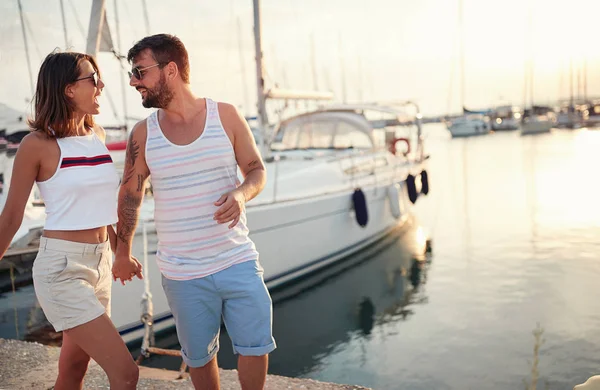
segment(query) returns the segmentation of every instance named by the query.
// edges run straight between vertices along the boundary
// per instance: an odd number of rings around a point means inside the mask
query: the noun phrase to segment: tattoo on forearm
[[[122,242],[128,244],[136,228],[138,216],[138,209],[142,200],[141,196],[137,196],[131,192],[126,192],[124,196],[120,199],[119,210],[119,220],[117,226],[117,238]]]
[[[130,179],[134,176],[135,170],[135,165],[139,152],[140,147],[136,140],[131,137],[127,145],[126,154],[124,173],[123,185],[128,183]]]

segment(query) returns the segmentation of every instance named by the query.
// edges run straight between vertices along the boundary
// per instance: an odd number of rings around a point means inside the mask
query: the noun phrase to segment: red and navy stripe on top
[[[111,163],[113,162],[111,157],[108,153],[104,155],[100,155],[92,157],[67,157],[63,158],[60,168],[67,168],[79,166],[95,166],[103,164]]]

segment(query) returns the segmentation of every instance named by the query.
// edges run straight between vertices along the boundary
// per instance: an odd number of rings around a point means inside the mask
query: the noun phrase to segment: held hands
[[[237,189],[222,195],[217,202],[214,203],[215,206],[220,206],[214,215],[214,219],[220,224],[231,222],[229,229],[235,227],[239,221],[241,214],[245,207],[245,197],[243,193]]]
[[[142,266],[138,260],[135,257],[131,256],[116,255],[114,263],[112,268],[113,280],[116,281],[120,279],[122,284],[125,285],[125,281],[131,281],[134,276],[136,276],[140,279],[143,279],[142,270]]]

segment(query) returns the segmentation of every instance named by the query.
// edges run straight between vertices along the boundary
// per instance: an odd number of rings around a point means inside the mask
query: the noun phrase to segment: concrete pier
[[[14,340],[0,339],[0,390],[9,390],[32,389],[41,390],[51,389],[57,376],[60,348],[40,344]],[[173,371],[140,367],[140,378],[137,389],[161,389],[194,390],[190,378],[177,379],[178,373]],[[369,390],[363,387],[320,382],[308,379],[291,378],[273,375],[268,375],[265,390],[299,389],[304,390]],[[84,389],[109,389],[108,381],[104,372],[96,363],[92,361],[85,379]],[[235,370],[221,370],[221,390],[241,390]]]

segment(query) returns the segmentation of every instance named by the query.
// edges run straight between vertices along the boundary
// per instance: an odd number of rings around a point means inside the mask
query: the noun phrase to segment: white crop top
[[[97,136],[93,130],[91,135],[59,138],[57,140],[61,155],[57,169],[53,176],[47,180],[36,183],[45,202],[46,212],[45,230],[64,230],[68,231],[90,229],[116,223],[118,219],[117,214],[117,194],[120,180],[108,150],[104,144]]]

